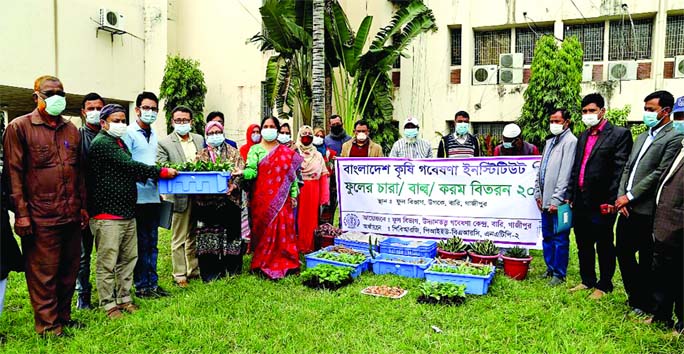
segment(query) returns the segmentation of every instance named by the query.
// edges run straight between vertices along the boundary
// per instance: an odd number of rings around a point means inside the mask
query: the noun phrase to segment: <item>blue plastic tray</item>
[[[435,258],[437,251],[437,241],[421,241],[417,247],[408,247],[413,242],[394,237],[392,238],[388,238],[380,242],[380,253],[385,254],[392,254],[416,257]]]
[[[413,257],[390,254],[379,254],[373,259],[371,259],[374,274],[394,274],[406,277],[423,279],[425,278],[424,271],[435,261],[431,258]],[[425,263],[421,264],[409,263],[418,259],[422,259]],[[407,261],[406,263],[396,261],[394,260],[399,259]]]
[[[429,269],[424,272],[426,280],[429,281],[444,283],[462,284],[466,285],[466,294],[481,295],[485,295],[488,291],[489,285],[490,285],[495,274],[495,269],[487,276],[482,276],[463,274],[461,274],[434,272]]]
[[[231,176],[231,172],[179,172],[178,176],[172,179],[160,179],[158,183],[159,194],[225,194],[228,190],[228,183]]]
[[[353,278],[357,278],[361,273],[370,269],[370,263],[369,256],[367,256],[366,261],[360,264],[356,265],[346,263],[338,262],[326,259],[321,258],[317,258],[316,255],[320,253],[325,251],[329,251],[332,246],[330,246],[315,252],[305,255],[306,263],[306,267],[309,268],[315,267],[316,265],[323,264],[329,264],[334,266],[345,267],[350,267],[355,270],[351,274]]]
[[[334,240],[334,244],[337,245],[343,246],[349,248],[359,251],[367,253],[369,252],[369,246],[368,242],[347,240],[336,238]],[[373,246],[373,249],[377,252],[379,252],[379,246]]]

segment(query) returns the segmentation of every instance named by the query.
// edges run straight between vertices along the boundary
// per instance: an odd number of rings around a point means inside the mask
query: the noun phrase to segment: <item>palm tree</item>
[[[313,17],[312,29],[313,33],[312,64],[312,115],[313,125],[317,127],[324,127],[325,101],[325,29],[324,25],[325,7],[325,0],[313,0]]]

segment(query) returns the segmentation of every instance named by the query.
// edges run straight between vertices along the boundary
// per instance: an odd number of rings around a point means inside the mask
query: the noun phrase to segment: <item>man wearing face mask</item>
[[[444,137],[440,142],[438,149],[438,158],[453,158],[476,157],[480,156],[480,149],[478,139],[473,135],[469,133],[470,129],[470,122],[469,114],[464,111],[460,111],[455,114],[455,132]]]
[[[383,157],[382,147],[379,144],[372,142],[369,136],[370,132],[368,123],[364,120],[360,120],[355,123],[354,129],[355,137],[351,140],[343,144],[342,148],[341,157]]]
[[[643,122],[649,129],[637,137],[626,165],[623,171],[615,207],[620,214],[616,230],[616,251],[625,290],[634,316],[641,317],[652,311],[651,288],[650,284],[654,242],[652,237],[654,209],[658,182],[680,150],[683,136],[675,131],[671,123],[670,116],[674,102],[674,96],[666,91],[656,91],[647,96],[644,100]],[[635,253],[639,254],[638,260]]]
[[[539,155],[539,151],[536,146],[527,142],[523,141],[521,128],[517,124],[511,123],[505,126],[503,130],[503,140],[502,144],[496,146],[493,153],[494,156],[516,156]]]
[[[105,104],[101,96],[96,93],[90,93],[85,95],[82,103],[81,114],[85,119],[85,124],[79,130],[81,138],[81,154],[84,174],[86,170],[87,156],[91,142],[100,131],[100,113]],[[78,275],[76,281],[77,303],[77,309],[91,309],[91,297],[92,287],[90,283],[90,264],[93,247],[93,236],[89,228],[85,228],[82,232],[81,255]]]
[[[324,142],[326,146],[336,152],[337,155],[340,156],[342,149],[342,145],[352,139],[344,130],[342,119],[339,115],[333,115],[329,117],[329,121],[331,132],[325,137]]]
[[[166,197],[174,201],[174,211],[172,221],[172,238],[171,242],[173,277],[177,285],[182,288],[187,287],[189,279],[199,279],[199,269],[196,254],[196,246],[191,227],[191,218],[192,206],[187,195],[176,194]],[[204,138],[200,135],[191,133],[193,117],[192,111],[184,106],[177,106],[171,113],[174,132],[170,134],[159,142],[157,159],[158,163],[178,163],[193,162],[198,152],[202,150],[205,144]]]
[[[122,138],[128,131],[125,110],[120,104],[109,104],[104,107],[100,115],[102,129],[92,143],[88,157],[88,184],[93,192],[90,201],[89,209],[92,215],[91,230],[94,234],[97,252],[97,262],[96,283],[101,307],[106,311],[108,317],[114,319],[122,317],[122,312],[135,313],[139,308],[133,303],[130,291],[133,284],[134,269],[138,258],[135,211],[138,192],[136,182],[162,178],[174,178],[177,174],[177,170],[162,168],[133,160]]]
[[[549,285],[553,286],[558,285],[565,281],[569,255],[569,230],[562,232],[556,232],[558,220],[557,215],[559,205],[564,204],[567,197],[567,189],[570,182],[572,168],[576,149],[577,139],[573,134],[570,128],[571,119],[569,111],[560,108],[553,110],[549,118],[550,131],[554,136],[546,141],[545,147],[540,167],[536,177],[534,194],[537,205],[541,213],[543,244],[543,253],[547,268],[545,277],[551,278]]]
[[[137,196],[135,211],[138,257],[134,272],[134,279],[137,297],[144,298],[156,298],[170,295],[165,290],[158,286],[157,262],[158,250],[158,233],[161,205],[156,179],[151,178],[143,182],[136,182]],[[158,112],[158,98],[154,93],[145,91],[139,94],[136,99],[136,106],[135,111],[137,119],[127,127],[127,132],[122,138],[130,152],[133,160],[152,166],[156,164],[158,145],[157,133],[150,126],[156,121]]]
[[[52,76],[40,76],[34,83],[33,99],[37,107],[34,111],[11,121],[6,129],[4,139],[5,165],[9,176],[11,207],[15,215],[14,231],[21,237],[22,248],[25,258],[25,272],[28,290],[34,311],[35,331],[45,336],[64,336],[63,327],[80,326],[71,317],[71,303],[79,265],[81,246],[81,229],[87,227],[89,218],[86,208],[86,195],[81,156],[81,139],[77,128],[61,116],[66,107],[65,93],[61,80]]]
[[[582,120],[587,128],[578,139],[568,196],[573,206],[573,225],[577,243],[581,283],[569,290],[576,291],[595,289],[589,298],[598,300],[613,289],[612,278],[615,272],[616,260],[613,229],[616,211],[614,203],[618,193],[620,178],[632,147],[632,138],[629,129],[614,126],[605,119],[605,101],[599,93],[592,93],[582,99]],[[596,254],[598,254],[600,277],[598,281],[595,270]]]
[[[398,157],[416,159],[432,158],[432,149],[430,144],[428,141],[418,138],[419,128],[419,121],[414,117],[410,117],[405,121],[404,128],[404,137],[395,142],[390,153],[390,157]]]

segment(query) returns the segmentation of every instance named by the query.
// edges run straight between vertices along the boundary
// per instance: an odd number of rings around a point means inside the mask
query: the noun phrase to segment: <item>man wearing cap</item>
[[[476,157],[480,156],[480,148],[478,139],[474,135],[470,134],[470,118],[468,113],[464,111],[460,111],[455,114],[455,130],[453,134],[450,134],[443,137],[440,142],[437,153],[437,157],[442,158],[459,158]]]
[[[432,158],[432,151],[430,143],[428,141],[418,138],[419,128],[419,121],[414,117],[410,117],[405,121],[404,128],[404,137],[394,143],[389,156],[392,157],[396,157],[416,159],[427,158]]]
[[[162,168],[133,160],[129,150],[121,139],[127,131],[125,108],[117,104],[108,104],[102,109],[100,116],[102,129],[91,145],[88,157],[87,182],[92,194],[89,207],[92,217],[90,227],[94,236],[97,251],[96,270],[96,284],[101,307],[105,310],[109,318],[121,318],[121,310],[132,314],[139,309],[133,303],[130,291],[133,284],[133,274],[138,255],[135,212],[138,193],[136,183],[160,178],[174,178],[178,171],[172,169]]]
[[[653,234],[654,240],[652,271],[653,281],[654,317],[648,321],[661,323],[670,327],[674,325],[675,333],[680,334],[684,333],[684,185],[684,139],[681,139],[678,152],[670,165],[666,168],[656,188],[656,196]],[[676,101],[673,111],[672,129],[679,134],[684,134],[684,97],[680,97]],[[676,325],[672,320],[673,305],[677,321]]]
[[[505,126],[503,130],[503,142],[494,148],[493,156],[516,156],[539,155],[539,151],[536,146],[527,142],[523,141],[521,128],[516,123],[510,123]]]
[[[679,152],[683,136],[675,131],[669,117],[674,104],[674,96],[666,91],[657,91],[648,95],[644,100],[643,122],[649,129],[637,137],[622,175],[615,207],[621,215],[619,216],[616,231],[616,251],[624,285],[632,315],[641,316],[652,311],[651,272],[654,242],[652,236],[655,201],[659,181]]]
[[[12,120],[7,127],[4,138],[5,165],[9,177],[11,206],[15,216],[14,232],[20,236],[25,259],[25,272],[28,290],[33,308],[36,332],[45,336],[64,336],[63,328],[80,325],[71,319],[71,303],[79,265],[81,246],[81,229],[87,227],[86,194],[80,155],[81,139],[77,128],[61,116],[66,107],[65,93],[61,80],[52,76],[42,76],[35,80],[33,98],[37,108],[30,113]]]

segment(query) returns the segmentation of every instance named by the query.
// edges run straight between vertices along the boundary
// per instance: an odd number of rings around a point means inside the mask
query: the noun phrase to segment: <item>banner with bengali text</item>
[[[350,158],[336,158],[336,173],[341,226],[343,230],[394,236],[439,240],[458,236],[468,242],[489,239],[501,247],[541,248],[541,227],[540,214],[533,196],[534,184],[541,157],[537,156],[518,157],[492,157],[457,159]]]

